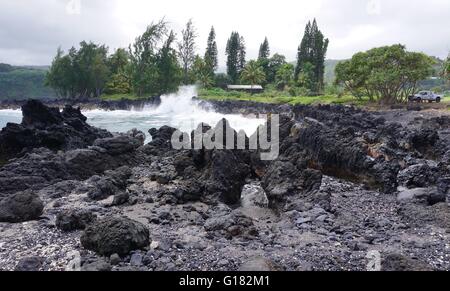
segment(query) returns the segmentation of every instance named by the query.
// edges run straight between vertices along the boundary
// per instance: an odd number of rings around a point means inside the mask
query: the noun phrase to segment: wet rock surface
[[[96,139],[110,137],[110,133],[104,130],[98,129],[87,124],[87,118],[81,114],[80,108],[74,108],[68,105],[61,111],[57,108],[47,107],[39,101],[30,101],[22,105],[23,119],[21,124],[8,124],[0,133],[0,161],[2,161],[21,156],[32,149],[44,147],[53,150],[70,150],[84,148],[91,145]]]
[[[0,170],[0,270],[65,270],[75,262],[76,269],[87,271],[111,271],[240,270],[255,271],[364,270],[373,265],[371,254],[379,254],[381,270],[450,270],[450,210],[447,203],[450,190],[450,142],[448,117],[443,113],[399,110],[372,112],[341,106],[285,106],[217,103],[212,105],[221,111],[247,113],[282,112],[280,134],[280,156],[273,161],[261,161],[259,150],[219,150],[215,149],[173,150],[170,141],[175,129],[167,126],[149,130],[154,140],[144,146],[141,132],[135,131],[120,135],[99,136],[81,147],[55,149],[40,145],[7,162]],[[28,113],[24,126],[30,129],[51,127],[63,120],[72,120],[74,128],[80,119],[77,109],[66,109],[64,114],[47,108],[40,114]],[[213,127],[204,124],[189,136],[216,139],[207,132]],[[230,127],[226,121],[218,126]]]

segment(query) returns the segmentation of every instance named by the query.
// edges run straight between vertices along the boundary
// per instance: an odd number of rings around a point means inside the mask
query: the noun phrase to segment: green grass
[[[225,91],[217,89],[211,90],[201,90],[199,93],[199,98],[206,100],[224,101],[229,100],[251,101],[265,103],[280,104],[303,105],[326,104],[345,104],[364,105],[368,103],[368,98],[364,98],[361,100],[349,95],[342,96],[340,97],[336,95],[310,96],[287,96],[287,93],[281,92],[275,92],[271,91],[253,95],[248,93],[242,92]]]
[[[101,99],[107,101],[112,101],[131,100],[138,100],[143,98],[133,94],[117,94],[109,95],[105,94],[101,96]]]

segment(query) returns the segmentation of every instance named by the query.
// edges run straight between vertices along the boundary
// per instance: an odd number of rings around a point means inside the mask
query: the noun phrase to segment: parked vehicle
[[[440,103],[442,99],[442,95],[435,94],[433,91],[421,91],[415,95],[409,96],[409,101],[412,102],[420,102],[427,101],[430,103],[434,102],[439,103]]]

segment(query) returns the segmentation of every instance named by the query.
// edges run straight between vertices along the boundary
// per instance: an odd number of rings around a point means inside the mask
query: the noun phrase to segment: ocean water
[[[152,128],[159,128],[165,125],[171,126],[185,132],[190,132],[195,129],[201,122],[214,126],[223,118],[226,118],[234,129],[238,131],[243,130],[249,135],[253,134],[257,128],[266,121],[261,119],[246,117],[239,115],[226,115],[202,108],[198,106],[198,102],[192,100],[192,97],[197,95],[195,86],[185,86],[180,88],[178,93],[162,96],[162,104],[158,107],[145,107],[141,110],[121,111],[109,111],[97,110],[83,111],[83,114],[88,117],[88,123],[94,126],[108,130],[112,132],[126,132],[134,128],[143,131],[147,136],[147,141],[151,140],[148,130]],[[20,123],[22,118],[22,114],[20,110],[0,110],[0,128],[3,128],[9,122],[16,123]]]

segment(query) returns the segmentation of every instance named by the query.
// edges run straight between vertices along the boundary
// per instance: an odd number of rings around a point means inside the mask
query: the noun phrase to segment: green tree
[[[197,34],[191,18],[186,25],[186,28],[182,32],[182,40],[178,44],[178,52],[181,65],[183,69],[183,79],[185,86],[191,82],[190,76],[190,72],[192,68],[193,63],[195,59],[195,54],[196,46],[195,41]]]
[[[242,36],[239,38],[239,42],[238,59],[238,72],[240,75],[244,69],[246,65],[246,46],[244,38]]]
[[[312,89],[310,88],[314,88],[314,81],[315,83],[314,74],[314,65],[311,63],[307,62],[303,64],[303,68],[297,78],[297,85],[310,91],[311,93]]]
[[[309,89],[317,94],[323,91],[324,85],[325,61],[327,50],[328,50],[329,40],[325,38],[323,34],[319,29],[315,18],[312,24],[310,21],[306,26],[304,35],[301,43],[298,49],[297,64],[295,71],[295,78],[298,79],[301,73],[305,74],[305,70],[310,68],[308,64],[313,65],[313,73],[311,77],[312,78],[308,89]],[[308,76],[311,72],[307,72]]]
[[[112,55],[108,56],[108,48],[104,45],[98,45],[91,42],[81,42],[78,50],[72,46],[67,55],[59,48],[46,77],[46,84],[55,90],[59,96],[76,98],[81,97],[98,97],[104,92],[111,94],[123,94],[133,92],[140,96],[147,94],[161,94],[177,90],[181,82],[181,70],[177,57],[177,53],[173,46],[175,39],[175,34],[168,30],[166,22],[162,20],[148,26],[145,32],[135,40],[134,44],[130,46],[128,52],[124,49],[117,49]]]
[[[59,97],[75,97],[74,86],[75,78],[72,60],[70,55],[65,55],[61,48],[58,48],[57,53],[48,72],[47,73],[45,81],[46,86],[53,88]]]
[[[79,51],[73,50],[68,54],[72,54],[76,80],[76,93],[81,97],[89,97],[93,96],[96,97],[100,96],[105,85],[109,77],[109,70],[107,66],[108,57],[108,48],[103,45],[98,45],[91,42],[88,43],[84,41],[80,43],[80,47]]]
[[[208,38],[207,45],[207,46],[204,59],[209,68],[210,73],[211,77],[215,75],[214,74],[218,67],[218,52],[216,40],[216,35],[214,27],[212,27]]]
[[[122,48],[119,48],[109,57],[108,61],[108,65],[111,75],[107,83],[105,88],[104,93],[109,94],[126,94],[131,93],[132,89],[131,81],[130,64],[130,56],[127,50]]]
[[[295,69],[294,65],[286,63],[282,65],[281,65],[276,74],[276,85],[279,90],[285,90],[293,81]]]
[[[287,64],[286,59],[286,57],[282,55],[275,53],[268,61],[267,69],[265,71],[266,75],[267,83],[275,83],[276,81],[276,77],[277,73],[281,67]]]
[[[130,57],[128,52],[126,49],[120,48],[119,48],[110,56],[108,60],[108,64],[111,74],[116,75],[114,74],[122,73],[126,71],[126,67],[128,66],[130,61]]]
[[[228,40],[226,49],[227,61],[227,73],[233,83],[237,83],[243,66],[242,61],[243,61],[242,56],[245,64],[245,50],[242,49],[241,38],[238,32],[233,32]]]
[[[108,82],[107,82],[106,86],[104,90],[104,93],[109,94],[128,94],[132,92],[131,84],[130,80],[127,74],[123,73],[119,73],[112,75]]]
[[[404,45],[394,45],[371,49],[366,52],[357,53],[350,60],[339,63],[336,67],[336,84],[342,84],[357,97],[368,96],[372,99],[377,100],[383,103],[393,103],[406,101],[409,95],[414,93],[417,89],[419,81],[423,80],[432,75],[433,71],[433,59],[423,53],[407,52]]]
[[[251,85],[255,85],[260,84],[265,82],[265,74],[263,69],[259,64],[257,61],[251,60],[253,61],[248,62],[248,63],[243,70],[241,75],[241,79],[243,83],[248,83]]]
[[[129,48],[130,54],[131,79],[133,90],[139,97],[145,94],[158,94],[160,90],[158,82],[160,78],[159,74],[158,61],[159,50],[157,46],[161,46],[168,33],[167,24],[164,19],[159,21],[159,22],[150,24],[142,35],[136,38],[135,43]]]
[[[269,43],[267,37],[264,40],[264,41],[260,46],[259,52],[258,61],[263,60],[267,60],[270,56],[270,50]]]
[[[258,63],[262,68],[266,76],[266,82],[270,82],[274,80],[269,81],[267,77],[268,77],[270,73],[269,70],[269,65],[270,59],[269,61],[270,53],[270,48],[269,43],[267,38],[266,36],[263,42],[260,46],[258,57]]]
[[[209,64],[207,60],[202,59],[200,56],[196,56],[193,67],[194,74],[197,82],[203,87],[206,88],[210,88],[213,84],[214,81],[213,78],[214,75],[211,75],[211,73],[210,68],[211,70],[210,63]]]
[[[177,58],[177,52],[171,47],[175,40],[175,35],[172,30],[168,35],[167,39],[160,50],[157,55],[158,81],[158,94],[163,94],[168,92],[172,92],[177,90],[182,79],[182,69],[179,65]]]
[[[55,90],[59,96],[75,98],[80,97],[97,97],[101,95],[110,76],[110,71],[108,65],[108,48],[103,45],[98,45],[91,42],[89,43],[82,41],[79,50],[72,47],[67,55],[59,48],[57,54],[47,75],[46,80],[46,84]]]

